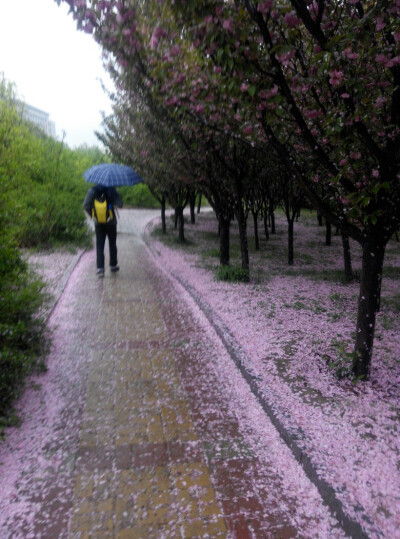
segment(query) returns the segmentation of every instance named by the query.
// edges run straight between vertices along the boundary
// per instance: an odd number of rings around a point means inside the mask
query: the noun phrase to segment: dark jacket
[[[94,200],[97,193],[105,191],[107,200],[115,207],[122,208],[123,204],[120,196],[114,187],[106,187],[95,185],[89,189],[86,195],[83,205],[84,209],[91,218],[92,216],[92,209],[94,204]],[[114,211],[115,221],[116,223],[116,216]]]

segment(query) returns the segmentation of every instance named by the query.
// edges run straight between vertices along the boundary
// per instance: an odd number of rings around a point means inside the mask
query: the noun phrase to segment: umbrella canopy
[[[104,163],[106,164],[95,165],[86,170],[83,174],[84,178],[88,183],[92,183],[106,187],[115,187],[127,185],[132,186],[143,181],[139,175],[135,170],[128,166],[111,163]]]

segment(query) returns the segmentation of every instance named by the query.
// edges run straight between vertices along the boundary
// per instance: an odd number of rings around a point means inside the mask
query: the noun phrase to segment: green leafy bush
[[[88,245],[88,231],[82,207],[82,196],[77,196],[62,190],[53,197],[44,189],[40,187],[35,190],[34,201],[33,205],[31,193],[21,194],[19,202],[21,209],[21,216],[19,224],[18,239],[20,245],[24,247],[47,247],[59,244],[73,243],[81,246]]]
[[[149,188],[146,184],[138,184],[132,187],[122,187],[118,189],[119,193],[120,193],[125,207],[144,208],[158,209],[160,206],[160,204],[152,194]]]
[[[218,280],[234,282],[249,282],[249,272],[241,267],[237,266],[222,265],[217,268],[216,273],[216,277]]]
[[[24,384],[25,377],[35,370],[44,368],[44,361],[48,343],[45,321],[39,315],[46,299],[43,282],[30,271],[20,252],[20,247],[47,247],[68,243],[87,245],[90,237],[86,224],[82,205],[88,186],[82,176],[83,170],[106,159],[102,152],[85,147],[72,151],[61,142],[43,135],[23,120],[16,106],[17,100],[14,87],[0,75],[0,217],[1,221],[0,236],[0,430],[13,419],[12,404]]]
[[[2,232],[0,248],[0,431],[7,422],[6,418],[14,399],[22,387],[26,375],[44,366],[43,359],[48,344],[45,322],[37,315],[46,298],[43,289],[45,284],[30,272],[26,264],[22,259],[18,248],[9,237]]]

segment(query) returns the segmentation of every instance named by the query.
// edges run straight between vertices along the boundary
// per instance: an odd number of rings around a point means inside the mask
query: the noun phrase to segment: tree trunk
[[[162,197],[161,202],[161,215],[162,229],[162,233],[165,234],[166,234],[166,202],[165,197]]]
[[[370,364],[372,355],[376,317],[376,313],[379,307],[383,264],[385,249],[385,245],[375,239],[367,239],[363,247],[361,278],[356,331],[356,338],[352,369],[355,376],[368,379],[370,371]]]
[[[323,219],[322,214],[321,215],[318,211],[317,213],[317,218],[319,227],[320,225],[321,227],[323,223]]]
[[[266,240],[269,240],[268,222],[268,218],[266,217],[264,217],[264,228]]]
[[[342,232],[341,236],[342,236],[343,253],[344,261],[345,280],[348,282],[352,281],[354,277],[353,274],[351,256],[350,245],[348,236]]]
[[[230,219],[219,218],[220,242],[220,265],[229,265],[230,257]]]
[[[195,216],[196,200],[196,196],[195,194],[190,197],[189,206],[190,204],[190,220],[191,224],[195,224]]]
[[[326,246],[330,246],[331,244],[332,229],[331,224],[329,221],[326,221],[326,227],[325,244]]]
[[[178,218],[179,220],[178,210],[179,209],[175,208],[174,221],[174,229],[177,230],[178,226]]]
[[[238,221],[239,233],[240,238],[241,258],[242,269],[249,271],[249,258],[248,247],[247,234],[246,219],[243,208],[242,204],[239,204],[236,216]]]
[[[256,212],[252,212],[254,225],[254,231],[255,245],[255,249],[257,252],[260,248],[259,242],[258,225],[258,213]]]
[[[183,207],[180,206],[176,208],[178,227],[178,236],[180,244],[185,242],[184,231],[184,222]]]
[[[293,265],[294,261],[294,220],[290,218],[288,218],[288,265]]]
[[[271,223],[271,234],[275,234],[276,233],[275,218],[274,212],[272,212],[270,213]]]
[[[200,212],[202,200],[202,194],[200,193],[198,197],[197,213],[199,214]]]

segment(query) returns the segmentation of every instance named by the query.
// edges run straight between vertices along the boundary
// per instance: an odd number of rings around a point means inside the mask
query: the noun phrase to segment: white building
[[[50,120],[50,115],[47,113],[37,108],[23,102],[22,107],[22,115],[24,119],[32,123],[40,128],[46,135],[56,138],[56,132],[55,123]]]

